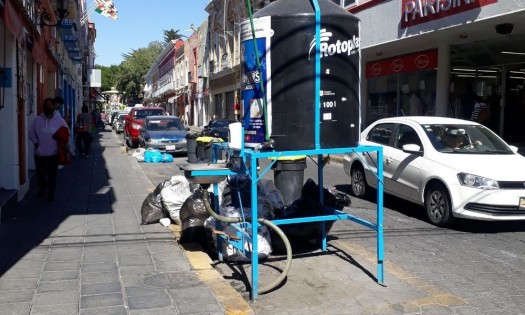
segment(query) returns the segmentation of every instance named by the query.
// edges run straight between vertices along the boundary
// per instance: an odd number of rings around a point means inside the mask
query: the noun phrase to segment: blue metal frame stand
[[[330,154],[342,154],[350,152],[358,153],[375,151],[377,154],[378,161],[382,161],[383,156],[382,147],[362,146],[357,147],[336,149],[325,149],[293,151],[273,152],[255,152],[249,149],[244,149],[244,153],[252,166],[257,165],[257,159],[262,158],[277,158],[290,156],[305,155],[313,156],[317,154],[318,160],[318,185],[320,189],[320,197],[321,203],[326,212],[326,215],[290,219],[272,220],[272,223],[278,225],[315,222],[322,224],[322,250],[326,252],[327,248],[325,221],[345,220],[349,220],[357,223],[376,231],[377,239],[377,282],[383,284],[384,282],[384,260],[383,227],[383,176],[382,163],[378,163],[378,175],[377,198],[376,221],[375,223],[370,222],[342,211],[325,207],[322,199],[323,179],[323,155]],[[256,167],[250,167],[248,171],[252,180],[251,185],[251,238],[252,244],[251,253],[252,275],[251,297],[254,301],[258,296],[258,287],[259,283],[258,274],[259,270],[258,265],[258,238],[257,230],[258,226],[257,219],[257,183],[271,168],[271,163],[258,176]]]
[[[243,149],[238,152],[243,161],[243,165],[240,170],[195,170],[191,172],[191,176],[204,176],[248,174],[251,179],[251,222],[236,223],[231,225],[239,232],[240,240],[234,240],[224,235],[219,235],[217,244],[219,260],[222,260],[222,241],[226,241],[238,250],[251,255],[252,274],[251,289],[251,299],[255,300],[258,296],[259,279],[258,234],[258,226],[257,183],[267,173],[278,158],[299,155],[318,156],[318,182],[321,205],[326,215],[290,219],[272,220],[275,225],[280,225],[313,222],[320,222],[322,226],[322,250],[327,251],[325,221],[349,220],[374,230],[377,238],[377,283],[384,284],[384,254],[383,231],[383,174],[382,163],[378,163],[377,172],[377,192],[376,223],[371,222],[336,209],[325,207],[323,199],[323,155],[334,154],[376,152],[378,161],[383,161],[383,151],[381,146],[360,146],[348,148],[320,149],[310,150],[257,152],[251,149]],[[256,166],[259,158],[273,158],[272,162],[258,174]],[[217,200],[218,190],[218,184],[214,183],[215,209],[218,213],[218,204]],[[245,248],[245,242],[251,242],[250,251]],[[227,148],[227,143],[213,145],[220,145],[223,149]],[[251,229],[251,236],[246,233],[246,228]],[[246,167],[248,160],[250,167]]]

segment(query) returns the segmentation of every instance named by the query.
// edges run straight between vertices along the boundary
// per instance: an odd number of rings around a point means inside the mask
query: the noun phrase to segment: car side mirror
[[[185,131],[190,131],[190,128],[189,127],[185,127]]]
[[[406,144],[402,146],[403,153],[404,152],[414,154],[420,156],[424,155],[423,154],[423,151],[422,151],[420,146],[416,144]]]
[[[206,125],[202,128],[206,129],[209,129],[209,125]]]

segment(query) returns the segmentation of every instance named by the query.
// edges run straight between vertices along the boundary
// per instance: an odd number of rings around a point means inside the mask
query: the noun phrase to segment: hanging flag
[[[118,11],[115,7],[112,0],[95,0],[97,4],[97,6],[95,9],[95,11],[103,16],[116,20],[118,17],[117,13]]]

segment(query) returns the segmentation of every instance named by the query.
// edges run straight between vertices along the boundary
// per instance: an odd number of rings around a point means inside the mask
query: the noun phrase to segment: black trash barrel
[[[306,157],[302,156],[297,157],[291,157],[279,158],[272,166],[274,173],[274,183],[277,189],[281,192],[285,206],[288,206],[301,197],[301,195],[304,179],[304,169],[306,169]]]
[[[198,161],[197,156],[197,143],[196,138],[197,140],[198,135],[194,134],[188,134],[187,136],[186,134],[187,148],[187,152],[188,162],[190,163],[194,163]]]
[[[198,161],[202,161],[205,160],[205,149],[209,142],[210,137],[206,137],[202,136],[203,137],[198,137],[196,140],[197,144],[196,151],[196,156]]]
[[[209,139],[209,142],[204,145],[204,159],[209,162],[214,162],[212,161],[213,155],[213,147],[214,149],[213,143],[219,142],[223,142],[223,140],[219,138],[213,138]],[[223,149],[221,148],[217,148],[216,146],[215,151],[216,160],[222,160],[223,158]]]

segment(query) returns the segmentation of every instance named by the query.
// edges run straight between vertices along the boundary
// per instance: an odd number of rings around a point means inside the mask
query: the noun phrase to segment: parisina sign
[[[401,28],[405,28],[427,22],[440,19],[449,16],[475,9],[478,9],[484,6],[498,2],[498,0],[402,0],[402,11]]]

